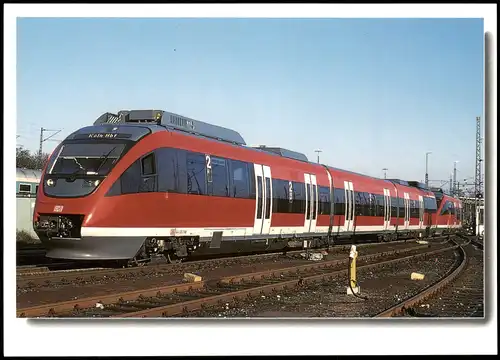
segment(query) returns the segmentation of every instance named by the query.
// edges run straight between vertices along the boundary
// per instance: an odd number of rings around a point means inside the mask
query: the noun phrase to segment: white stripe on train
[[[84,237],[157,237],[180,236],[199,236],[203,238],[212,237],[214,232],[223,231],[222,237],[240,237],[256,235],[253,231],[253,227],[243,227],[229,228],[225,227],[189,228],[183,228],[159,227],[155,228],[137,227],[132,228],[128,227],[82,227],[81,234]],[[269,235],[277,235],[281,234],[286,235],[300,234],[304,233],[304,226],[298,226],[296,227],[271,227]],[[356,226],[356,233],[369,232],[383,232],[384,226],[380,226]],[[319,235],[328,233],[328,226],[319,226],[314,233]],[[457,225],[439,225],[431,227],[434,229],[439,228],[439,229],[460,227]],[[420,230],[419,225],[409,226],[407,230]],[[333,234],[337,234],[338,227],[333,226],[332,231]],[[387,231],[393,233],[396,227],[392,226]],[[341,226],[338,233],[344,233],[345,229]],[[403,226],[400,226],[400,231],[404,231]]]

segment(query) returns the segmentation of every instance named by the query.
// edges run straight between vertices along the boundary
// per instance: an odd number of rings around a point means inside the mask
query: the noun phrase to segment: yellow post
[[[354,288],[357,286],[356,275],[356,267],[357,251],[354,250],[354,252],[351,251],[352,255],[351,257],[350,274],[350,279],[351,287]]]
[[[354,292],[356,294],[360,292],[360,288],[357,286],[356,267],[356,261],[358,254],[356,250],[356,246],[352,244],[349,256],[350,258],[350,270],[349,285],[347,288],[347,294],[351,294],[351,296]]]

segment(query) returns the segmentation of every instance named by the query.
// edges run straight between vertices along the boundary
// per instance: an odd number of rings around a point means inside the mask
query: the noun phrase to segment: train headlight
[[[53,179],[48,179],[46,183],[47,183],[47,186],[54,186],[55,183]]]
[[[94,186],[98,187],[97,186],[99,185],[100,181],[101,180],[95,180],[94,182]]]

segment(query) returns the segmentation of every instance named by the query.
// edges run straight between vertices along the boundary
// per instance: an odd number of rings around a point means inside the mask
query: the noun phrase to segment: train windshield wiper
[[[71,159],[75,161],[79,168],[74,171],[71,173],[67,174],[68,178],[67,177],[67,181],[74,181],[76,178],[76,176],[78,173],[83,171],[85,174],[86,169],[80,164],[76,158],[77,157],[65,157],[65,159]]]
[[[98,167],[95,171],[96,174],[98,174],[100,169],[101,169],[104,164],[110,155],[118,146],[114,146],[104,157],[102,156],[99,158],[102,159]]]
[[[85,172],[86,170],[79,162],[76,157],[67,157],[67,159],[72,159],[79,167],[78,169],[68,175],[72,176],[75,175],[81,171]]]

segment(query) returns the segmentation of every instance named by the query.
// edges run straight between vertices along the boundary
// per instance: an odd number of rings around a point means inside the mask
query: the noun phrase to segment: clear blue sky
[[[432,151],[429,160],[430,179],[448,179],[457,159],[458,179],[474,176],[475,156],[475,116],[483,116],[483,19],[135,19],[34,19],[25,18],[17,21],[17,126],[18,142],[31,150],[37,150],[40,127],[64,130],[54,138],[62,139],[77,128],[91,124],[102,112],[136,108],[163,109],[238,130],[249,145],[264,144],[288,148],[305,153],[312,160],[316,160],[315,148],[322,149],[320,162],[382,178],[384,167],[388,168],[388,176],[411,180],[423,180],[425,171],[425,151]],[[57,142],[44,142],[44,151],[53,149]]]

